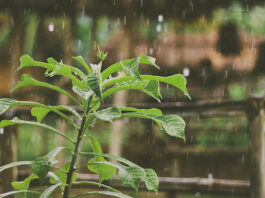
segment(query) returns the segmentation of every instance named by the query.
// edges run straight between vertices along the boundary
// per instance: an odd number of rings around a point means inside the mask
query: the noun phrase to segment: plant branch
[[[88,115],[87,116],[89,109],[89,103],[90,103],[89,101],[86,110],[84,112],[86,113],[83,116],[81,126],[79,130],[78,129],[78,133],[75,145],[74,152],[72,155],[71,163],[70,166],[69,170],[67,174],[66,184],[63,195],[63,198],[68,198],[70,193],[72,182],[72,177],[75,170],[75,167],[74,167],[78,156],[79,148],[80,143],[82,139],[82,135],[85,129],[85,126]]]

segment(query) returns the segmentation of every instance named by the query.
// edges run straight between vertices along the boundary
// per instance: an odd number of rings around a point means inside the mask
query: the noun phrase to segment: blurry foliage
[[[263,7],[259,6],[255,6],[253,9],[243,8],[241,4],[235,2],[227,9],[222,8],[215,11],[214,14],[213,19],[217,25],[219,25],[226,22],[232,22],[236,24],[243,30],[250,33],[260,34],[264,34],[265,32],[265,4]]]
[[[237,83],[231,83],[228,87],[228,91],[229,95],[232,100],[242,100],[246,99],[248,95],[247,92],[246,88],[241,84]]]

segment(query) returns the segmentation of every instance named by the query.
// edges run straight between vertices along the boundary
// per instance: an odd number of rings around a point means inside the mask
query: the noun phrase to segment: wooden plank
[[[248,196],[250,193],[250,181],[240,180],[219,179],[211,178],[198,178],[200,177],[192,178],[186,178],[164,177],[159,177],[159,192],[188,192],[186,193],[194,192],[198,192],[214,194],[223,195],[243,195]],[[120,184],[119,178],[116,176],[110,180],[105,182],[105,184],[109,185],[115,188],[123,190],[133,190],[126,186]],[[98,182],[100,178],[96,175],[90,174],[78,173],[78,181],[93,181]],[[32,173],[28,170],[19,171],[19,181],[25,178]],[[84,184],[75,185],[75,188],[83,188],[95,187]],[[141,191],[148,191],[142,181],[138,189]],[[32,181],[32,185],[37,186],[40,184],[37,180]],[[48,186],[48,177],[44,184]]]
[[[249,99],[248,108],[248,113],[247,111],[249,123],[248,130],[250,142],[249,143],[250,167],[251,196],[251,198],[265,198],[265,169],[264,171],[265,163],[265,146],[264,137],[265,139],[264,132],[264,96],[253,96]]]
[[[249,195],[249,189],[250,185],[249,181],[241,180],[216,179],[214,178],[183,178],[163,177],[159,177],[159,191],[162,192],[201,192],[222,195],[228,194],[235,195]],[[126,186],[120,184],[119,179],[116,175],[112,180],[106,181],[106,184],[111,186],[115,188],[126,190],[133,190]],[[93,181],[98,182],[99,178],[97,175],[89,174],[78,173],[78,181]],[[21,180],[27,177],[27,176],[32,173],[28,170],[19,171],[19,179]],[[138,189],[141,191],[148,191],[142,181]],[[81,184],[79,185],[75,185],[75,188],[84,188],[95,187],[87,185]],[[40,184],[35,180],[31,182],[34,186],[38,186]],[[45,183],[48,186],[48,177]]]

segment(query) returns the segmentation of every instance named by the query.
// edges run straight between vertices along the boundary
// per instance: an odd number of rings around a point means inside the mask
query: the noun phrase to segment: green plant
[[[14,89],[30,85],[46,87],[69,97],[81,109],[78,113],[73,107],[63,105],[51,106],[31,101],[18,101],[13,99],[5,98],[0,99],[0,114],[15,106],[31,106],[31,112],[32,116],[36,117],[36,121],[30,121],[22,120],[16,117],[11,120],[2,120],[0,123],[0,130],[11,125],[25,125],[41,127],[47,130],[63,137],[74,146],[73,150],[69,149],[72,154],[71,160],[66,162],[63,167],[56,167],[57,160],[55,158],[58,153],[67,148],[59,147],[44,156],[38,158],[33,161],[25,161],[15,162],[0,167],[0,172],[6,169],[22,165],[30,165],[32,174],[23,181],[15,182],[11,182],[16,191],[8,192],[0,195],[2,197],[18,193],[25,193],[25,196],[31,193],[40,194],[41,198],[50,196],[55,189],[60,188],[64,198],[69,197],[76,197],[87,196],[91,194],[101,194],[124,198],[128,196],[109,186],[102,184],[103,180],[111,179],[115,175],[117,169],[121,184],[127,185],[133,188],[137,191],[140,181],[143,180],[148,190],[158,191],[158,178],[154,170],[142,168],[135,164],[123,158],[103,153],[99,141],[94,137],[90,136],[87,129],[103,121],[107,121],[112,122],[113,119],[128,117],[134,117],[151,119],[155,122],[169,135],[185,139],[184,131],[185,123],[183,119],[176,115],[169,115],[163,116],[161,111],[155,108],[149,109],[139,109],[131,107],[112,107],[104,109],[100,108],[102,103],[105,98],[121,90],[139,90],[149,95],[160,102],[161,95],[159,88],[160,82],[169,84],[181,90],[185,95],[189,96],[186,86],[186,78],[179,74],[167,77],[148,75],[140,75],[139,70],[139,64],[147,64],[158,68],[154,58],[143,55],[135,58],[121,61],[110,66],[101,73],[101,65],[107,55],[99,50],[98,54],[99,63],[87,65],[81,56],[74,57],[84,68],[85,72],[71,66],[60,63],[52,58],[48,58],[46,63],[33,60],[29,55],[23,55],[20,59],[21,66],[18,69],[30,66],[34,66],[41,67],[46,69],[45,76],[50,77],[57,75],[65,76],[71,80],[72,84],[72,89],[75,95],[54,85],[44,82],[39,81],[27,74],[23,74],[20,80]],[[76,130],[76,138],[72,139],[62,132],[51,126],[41,123],[45,117],[49,112],[55,113],[68,121]],[[93,185],[107,189],[107,191],[97,191],[84,193],[77,195],[70,195],[71,187],[76,184],[80,183]],[[100,179],[99,183],[88,181],[78,182],[76,171],[82,167],[87,167],[89,171],[98,174]],[[50,170],[57,170],[49,173],[49,181],[51,185],[42,193],[29,190],[31,180],[38,179],[43,183]],[[93,152],[85,152],[79,151],[80,141],[88,141],[91,145]],[[76,162],[79,155],[88,155],[92,157],[88,162],[76,168]],[[116,78],[110,75],[122,71]],[[110,162],[104,158],[111,158],[118,162]]]

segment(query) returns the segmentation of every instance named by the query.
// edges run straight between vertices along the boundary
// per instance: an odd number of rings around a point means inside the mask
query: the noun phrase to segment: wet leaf
[[[43,118],[50,112],[50,110],[45,108],[39,107],[33,107],[31,110],[31,115],[36,117],[37,118],[37,122],[42,122]]]
[[[31,66],[38,67],[46,68],[47,70],[46,74],[48,74],[51,72],[58,72],[59,70],[59,73],[52,75],[63,75],[73,80],[75,80],[73,75],[71,74],[73,73],[77,74],[82,80],[85,76],[83,72],[77,68],[74,67],[69,65],[65,65],[57,62],[56,60],[52,58],[48,58],[48,63],[43,62],[39,61],[35,61],[33,58],[28,55],[22,55],[20,59],[20,67],[17,69],[19,70],[25,67]],[[63,69],[60,69],[60,67],[63,67]],[[70,69],[70,73],[68,72]]]
[[[64,147],[58,147],[48,153],[46,156],[47,156],[50,163],[52,164],[56,164],[58,161],[55,159],[59,152],[60,152],[64,149],[66,148]]]
[[[127,111],[131,112],[130,111],[143,113],[146,114],[151,114],[155,115],[162,116],[162,112],[161,110],[156,108],[146,109],[140,109],[132,107],[116,107],[118,108],[122,111]]]
[[[111,107],[109,108],[95,112],[95,116],[99,119],[105,121],[113,122],[112,121],[113,119],[118,118],[121,116],[121,113],[119,109],[115,107]]]
[[[40,196],[40,198],[49,198],[53,191],[57,189],[55,188],[57,188],[63,184],[61,183],[59,183],[51,186],[43,192]]]
[[[129,113],[123,113],[121,117],[134,117],[150,119],[154,120],[168,135],[180,138],[184,140],[185,142],[185,135],[184,130],[186,125],[184,120],[179,116],[178,115],[174,115],[160,116],[152,114],[147,114],[140,112],[131,112]]]
[[[102,97],[103,99],[119,91],[124,90],[138,90],[143,92],[147,94],[155,99],[159,102],[160,102],[161,95],[160,92],[159,84],[157,81],[153,80],[150,81],[148,80],[144,81],[136,81],[128,82],[124,84],[119,84],[105,91],[102,95]]]
[[[15,181],[11,183],[13,188],[16,190],[28,190],[29,186],[31,181],[38,178],[38,176],[34,174],[31,174],[31,175],[27,177],[27,178],[22,181],[16,182],[18,181]]]
[[[28,74],[23,74],[20,80],[12,91],[13,91],[19,88],[27,86],[40,86],[48,88],[63,94],[67,96],[71,99],[78,104],[80,104],[78,100],[71,95],[71,94],[60,88],[56,86],[52,85],[48,83],[42,82],[35,79]]]
[[[154,57],[146,56],[143,54],[142,53],[139,57],[139,63],[143,64],[147,64],[155,67],[158,69],[159,69],[159,65],[158,67],[155,62],[156,62],[156,59]]]
[[[40,192],[25,190],[21,190],[17,191],[11,191],[6,193],[0,194],[0,198],[6,197],[17,194],[40,194]]]
[[[116,168],[108,164],[100,163],[96,163],[99,162],[105,162],[106,160],[101,156],[97,156],[96,154],[96,156],[88,161],[89,165],[88,164],[88,169],[93,172],[99,175],[100,179],[100,183],[101,182],[104,180],[112,179],[116,172]],[[91,136],[88,137],[88,138],[94,152],[97,153],[102,153],[102,150],[100,144],[96,138]]]
[[[70,166],[70,162],[66,162],[63,166],[62,169],[64,170],[59,170],[53,173],[57,176],[59,180],[58,182],[55,178],[51,177],[50,176],[49,182],[52,184],[62,183],[63,185],[61,186],[63,190],[64,188],[64,184],[66,184],[67,176],[66,172],[64,171],[69,171]],[[78,177],[76,172],[74,172],[72,178],[72,182],[75,182],[76,181]]]
[[[14,104],[16,101],[12,99],[6,98],[1,98],[0,101],[0,115],[2,114],[10,108],[12,104]]]
[[[58,130],[48,125],[41,123],[40,123],[29,121],[22,120],[16,117],[15,117],[11,120],[4,120],[0,121],[0,128],[2,128],[8,126],[19,124],[35,126],[38,126],[49,130],[50,131],[55,133],[63,137],[73,143],[74,141],[70,138]]]
[[[51,162],[49,160],[47,156],[41,156],[43,157],[39,157],[31,163],[30,167],[31,167],[32,172],[38,176],[41,182],[42,183],[43,183],[45,178],[49,171],[51,166]]]
[[[142,178],[143,178],[145,174],[143,169],[137,166],[133,166],[125,167],[125,166],[121,169],[119,169],[119,176],[121,184],[127,185],[133,188],[137,191],[138,191],[138,187],[140,183]]]
[[[78,57],[73,57],[73,58],[83,65],[86,70],[87,70],[88,74],[91,74],[92,72],[88,65],[86,63],[83,57],[81,56],[76,56]]]
[[[150,169],[144,169],[145,172],[144,181],[147,189],[150,190],[157,192],[158,192],[158,188],[159,182],[158,177],[154,170]]]
[[[86,82],[88,87],[101,99],[102,99],[102,92],[100,82],[100,80],[97,74],[95,73],[92,74],[88,76],[87,75]]]
[[[141,54],[140,56],[133,59],[127,59],[114,64],[108,67],[102,72],[101,77],[102,75],[102,80],[104,80],[106,79],[114,73],[120,71],[122,71],[124,69],[123,65],[126,65],[133,61],[134,59],[138,59],[138,61],[136,65],[134,66],[137,66],[137,64],[147,64],[152,66],[156,66],[154,67],[159,68],[155,63],[155,58],[148,56],[143,55],[145,54]]]
[[[17,162],[13,162],[0,167],[0,173],[5,170],[13,167],[24,165],[29,165],[33,162],[29,161],[21,161]]]
[[[145,79],[152,80],[156,80],[173,86],[181,90],[187,97],[191,98],[186,87],[187,81],[186,83],[186,79],[183,75],[179,74],[176,74],[171,76],[165,77],[150,75],[142,75],[142,78]]]
[[[140,80],[141,80],[140,74],[139,71],[139,59],[137,58],[132,59],[128,64],[123,64],[123,62],[121,62],[122,66],[124,70],[127,74],[128,75]]]

